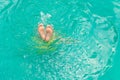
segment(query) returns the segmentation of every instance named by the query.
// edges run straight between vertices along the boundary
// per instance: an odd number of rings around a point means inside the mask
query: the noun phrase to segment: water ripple
[[[114,2],[110,0],[105,3],[101,1],[96,0],[98,1],[93,0],[89,1],[84,0],[78,1],[80,0],[56,0],[58,1],[52,0],[53,1],[46,0],[42,1],[38,0],[8,0],[4,1],[0,1],[0,14],[3,23],[0,24],[4,25],[8,26],[7,27],[5,32],[9,31],[11,37],[10,37],[15,44],[15,46],[12,44],[13,47],[9,46],[11,50],[15,49],[17,50],[10,55],[12,56],[18,54],[20,59],[21,57],[21,61],[18,60],[19,63],[15,62],[20,65],[19,66],[20,69],[21,67],[24,71],[22,77],[23,80],[49,80],[47,79],[54,80],[96,80],[101,76],[111,67],[112,67],[112,59],[116,52],[116,50],[118,39],[118,35],[116,30],[116,26],[119,26],[119,18],[120,6],[118,2],[119,1],[114,1]],[[52,40],[51,41],[47,43],[41,40],[37,32],[37,24],[43,22],[45,25],[50,24],[52,24],[54,28],[54,33],[55,33]],[[8,10],[8,14],[4,15],[2,15],[3,12],[7,12]],[[18,77],[20,75],[14,74]],[[7,22],[7,24],[4,24],[4,22]],[[110,13],[107,12],[110,11]],[[16,48],[17,46],[18,50]]]

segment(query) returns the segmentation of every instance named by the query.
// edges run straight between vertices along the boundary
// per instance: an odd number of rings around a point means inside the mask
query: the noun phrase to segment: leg
[[[48,41],[50,40],[53,34],[53,30],[51,25],[48,25],[46,29],[46,35],[45,40]]]
[[[38,29],[38,31],[42,39],[45,40],[45,32],[43,24],[39,24]]]

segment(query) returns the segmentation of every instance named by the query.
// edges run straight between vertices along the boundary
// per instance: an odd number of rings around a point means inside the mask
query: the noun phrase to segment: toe
[[[44,28],[43,24],[39,24],[38,27],[38,31],[40,31],[44,29]]]
[[[48,25],[46,29],[46,33],[52,33],[53,31],[52,26]]]

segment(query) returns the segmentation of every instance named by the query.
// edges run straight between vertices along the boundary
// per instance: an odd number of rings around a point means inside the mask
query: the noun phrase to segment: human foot
[[[45,40],[45,33],[43,24],[39,24],[38,27],[38,31],[42,39]]]
[[[51,25],[48,25],[46,29],[46,34],[45,41],[49,41],[51,38],[53,34],[53,30]]]

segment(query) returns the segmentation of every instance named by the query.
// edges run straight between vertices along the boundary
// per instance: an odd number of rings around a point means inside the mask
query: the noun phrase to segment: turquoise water
[[[0,3],[0,80],[119,80],[120,71],[119,66],[120,68],[120,46],[119,39],[120,29],[119,25],[120,21],[120,0],[102,0],[104,1],[98,0],[1,0]],[[42,22],[46,25],[49,24],[53,25],[54,29],[54,35],[53,40],[47,43],[40,39],[37,30],[37,25]]]

